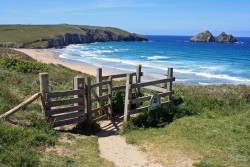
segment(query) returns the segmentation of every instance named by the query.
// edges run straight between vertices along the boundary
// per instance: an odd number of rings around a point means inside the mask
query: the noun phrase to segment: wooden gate
[[[46,119],[51,122],[53,123],[53,127],[56,127],[70,124],[83,122],[85,120],[84,107],[85,82],[84,81],[85,79],[81,77],[75,77],[74,80],[74,90],[69,90],[61,92],[50,92],[49,90],[49,86],[48,73],[40,73],[40,91],[42,95],[42,99],[43,107]]]
[[[112,77],[109,77],[107,81],[100,82],[94,83],[92,85],[90,76],[85,78],[86,82],[86,99],[87,119],[90,121],[98,121],[107,118],[111,118],[112,116]],[[106,86],[108,91],[105,93],[100,93],[101,87]]]
[[[158,96],[160,101],[162,100],[161,105],[161,106],[165,106],[171,104],[172,102],[172,94],[174,93],[172,87],[172,82],[175,81],[175,77],[173,77],[173,68],[168,68],[168,71],[166,76],[159,77],[162,79],[158,79],[153,81],[149,81],[141,83],[139,82],[133,83],[133,75],[131,74],[127,74],[126,83],[125,105],[124,110],[124,122],[126,122],[130,119],[130,115],[142,112],[148,111],[151,106],[146,106],[138,108],[132,109],[131,106],[133,104],[137,104],[146,101],[150,100],[154,95]],[[140,97],[137,95],[137,97],[136,98],[132,98],[132,89],[135,89],[135,93],[140,95],[140,90],[141,88],[145,88],[158,93],[155,93],[157,94]],[[154,74],[148,73],[144,73],[143,71],[142,76],[159,76]],[[159,84],[164,87],[154,86],[152,85],[160,85]],[[165,98],[165,100],[161,99],[161,98]]]

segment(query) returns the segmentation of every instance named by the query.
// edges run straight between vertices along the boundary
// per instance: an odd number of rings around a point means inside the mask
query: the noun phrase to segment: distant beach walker
[[[100,43],[86,44],[70,45],[62,49],[51,49],[55,52],[62,58],[70,60],[74,60],[91,64],[97,66],[109,69],[110,72],[116,73],[120,71],[134,71],[135,64],[142,64],[145,71],[163,74],[166,72],[167,67],[173,67],[176,78],[176,83],[183,84],[198,84],[202,85],[217,84],[245,84],[250,85],[250,38],[237,38],[242,43],[199,43],[185,42],[191,37],[187,36],[146,36],[151,42],[112,42]]]

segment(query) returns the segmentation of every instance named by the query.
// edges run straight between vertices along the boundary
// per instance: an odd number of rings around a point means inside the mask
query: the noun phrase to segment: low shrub
[[[30,61],[26,61],[18,59],[19,58],[11,57],[5,57],[0,59],[0,65],[7,69],[11,71],[15,71],[25,73],[30,73],[37,74],[41,72],[47,71],[47,66],[44,64],[39,63]]]
[[[38,148],[42,146],[49,145],[49,146],[54,145],[54,144],[56,140],[56,136],[53,134],[48,134],[43,131],[45,130],[40,130],[33,127],[27,127],[23,126],[15,127],[7,124],[3,122],[0,122],[0,155],[1,153],[0,160],[0,164],[3,166],[22,166],[26,167],[31,166],[39,166],[41,154]],[[46,124],[42,125],[46,126]],[[52,128],[51,131],[53,131]],[[41,124],[40,127],[42,126]]]
[[[112,95],[112,106],[113,112],[114,114],[119,113],[123,113],[124,111],[125,95],[125,91],[114,91]]]

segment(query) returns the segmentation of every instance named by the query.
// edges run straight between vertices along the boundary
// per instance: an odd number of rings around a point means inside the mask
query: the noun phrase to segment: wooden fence
[[[87,115],[87,119],[90,121],[98,121],[107,118],[111,118],[112,116],[112,80],[111,76],[107,81],[99,82],[92,84],[91,85],[91,81],[90,77],[86,77],[86,100],[87,106],[86,104]],[[107,87],[108,92],[105,94],[102,93],[102,91],[99,91],[99,87],[105,86],[106,84],[108,88]],[[97,106],[94,110],[93,108],[94,102],[97,102]],[[93,118],[94,115],[94,120]]]
[[[75,77],[74,80],[74,90],[70,90],[61,92],[50,92],[49,89],[49,84],[48,73],[40,73],[40,91],[42,95],[42,102],[45,115],[46,119],[51,122],[53,122],[53,126],[56,127],[70,124],[83,122],[85,119],[85,115],[84,111],[85,107],[84,103],[85,91],[85,79],[81,77]]]
[[[175,79],[173,76],[173,68],[168,68],[167,75],[154,74],[142,72],[142,65],[136,65],[136,72],[103,76],[101,67],[97,69],[96,83],[92,83],[90,77],[85,77],[85,78],[78,76],[74,78],[73,90],[69,90],[58,92],[50,92],[49,87],[49,82],[48,73],[39,73],[40,83],[40,92],[35,94],[25,101],[9,111],[2,115],[0,117],[4,119],[25,107],[41,96],[42,104],[45,116],[48,121],[53,122],[53,126],[56,127],[76,123],[84,122],[85,120],[94,121],[98,121],[103,119],[112,117],[112,91],[125,90],[124,122],[128,121],[131,114],[147,111],[151,106],[131,109],[131,105],[140,103],[146,101],[151,100],[152,95],[145,96],[141,97],[141,89],[145,88],[155,92],[160,99],[165,98],[165,100],[161,102],[161,107],[171,103],[173,91],[172,88],[172,83]],[[113,80],[122,78],[126,79],[126,85],[113,86]],[[142,76],[158,78],[158,79],[154,81],[142,82]],[[135,95],[132,99],[132,94],[134,92]],[[152,86],[157,85],[159,86]]]
[[[125,90],[126,93],[125,98],[124,120],[125,122],[129,120],[130,115],[133,114],[140,112],[147,111],[150,106],[146,106],[141,108],[137,108],[132,110],[131,107],[132,104],[137,104],[151,99],[153,97],[151,96],[140,97],[141,93],[141,88],[144,88],[152,91],[156,91],[160,98],[165,98],[165,101],[161,103],[161,106],[165,106],[171,103],[172,101],[172,96],[173,92],[172,87],[172,82],[176,80],[173,76],[173,68],[168,68],[166,75],[155,74],[142,72],[142,67],[139,63],[136,67],[136,72],[131,73],[117,74],[113,75],[105,76],[102,75],[102,70],[101,68],[97,69],[97,74],[96,78],[97,82],[108,82],[105,80],[107,80],[112,83],[111,84],[110,92],[117,90]],[[112,84],[113,79],[120,79],[122,78],[126,79],[126,85],[122,85],[113,87]],[[103,88],[101,84],[100,83],[97,89],[97,96],[101,97],[103,93],[108,91],[108,89]],[[158,78],[157,80],[153,81],[145,82],[141,83],[142,81],[142,76],[152,78]],[[132,98],[132,94],[133,90],[134,90],[136,98]],[[160,87],[158,86],[152,86],[155,85],[159,85],[160,83]]]
[[[158,94],[153,94],[158,96],[160,101],[159,102],[161,106],[165,106],[170,104],[172,101],[172,96],[173,92],[172,87],[172,82],[176,80],[173,76],[173,68],[168,68],[168,73],[166,76],[162,74],[161,79],[159,79],[154,81],[150,81],[141,83],[141,78],[140,78],[139,82],[137,77],[136,82],[137,83],[133,83],[133,75],[129,74],[127,74],[126,81],[126,92],[125,97],[124,118],[124,122],[128,121],[130,119],[130,115],[132,114],[136,114],[136,113],[148,111],[151,106],[151,105],[146,106],[139,108],[131,109],[131,105],[133,104],[137,104],[146,101],[151,100],[153,96],[151,95],[147,96],[139,97],[141,88],[144,88],[158,92],[156,93]],[[160,76],[158,75],[148,73],[141,73],[141,76],[156,77]],[[132,92],[134,88],[135,90],[136,98],[132,98]],[[165,102],[161,102],[161,98],[165,98]],[[160,85],[160,87],[154,86],[152,85]]]

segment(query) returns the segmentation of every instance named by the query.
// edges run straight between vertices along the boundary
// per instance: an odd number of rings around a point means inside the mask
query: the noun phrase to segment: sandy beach
[[[51,51],[43,49],[14,49],[16,50],[24,53],[28,55],[39,62],[45,63],[48,64],[59,64],[63,66],[71,69],[74,70],[91,75],[96,75],[96,70],[98,67],[82,62],[74,61],[61,58],[55,53]],[[106,72],[103,68],[103,75],[108,75],[111,73]]]

